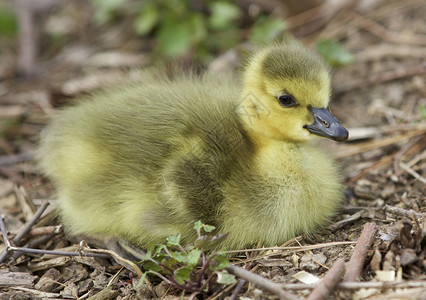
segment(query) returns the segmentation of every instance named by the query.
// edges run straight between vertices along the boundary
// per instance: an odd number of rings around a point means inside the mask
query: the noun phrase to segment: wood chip
[[[35,296],[37,297],[46,298],[59,298],[60,294],[54,293],[44,292],[33,289],[26,288],[22,287],[12,287],[13,289],[22,291],[30,293]]]
[[[32,272],[49,269],[55,267],[63,266],[68,264],[72,259],[71,257],[67,257],[63,256],[64,257],[58,257],[45,261],[33,264],[29,264],[28,267]]]
[[[6,273],[0,273],[0,287],[8,287],[17,286],[29,288],[33,287],[33,283],[36,279],[37,277],[24,272],[8,272]]]

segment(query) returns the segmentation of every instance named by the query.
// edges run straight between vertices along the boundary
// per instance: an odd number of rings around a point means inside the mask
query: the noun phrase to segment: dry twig
[[[32,226],[36,223],[46,209],[49,204],[48,202],[44,202],[37,211],[34,215],[32,219],[28,222],[26,224],[22,229],[21,231],[12,241],[15,245],[19,244],[19,243],[26,234],[30,231]],[[5,260],[7,256],[9,251],[8,249],[11,245],[7,237],[7,233],[2,218],[0,217],[2,226],[1,228],[6,248],[2,254],[0,256],[0,263],[4,261]]]
[[[423,126],[419,126],[420,128],[410,131],[401,135],[393,136],[366,142],[353,145],[341,145],[338,150],[334,156],[336,158],[343,158],[348,157],[365,152],[381,148],[392,145],[396,143],[404,141],[411,138],[419,135],[423,135],[426,131],[426,130]]]
[[[403,156],[413,147],[420,141],[422,140],[426,137],[426,133],[425,135],[421,135],[417,137],[416,137],[411,140],[401,148],[401,150],[396,153],[395,157],[393,165],[394,171],[397,175],[400,173],[399,166],[400,165],[402,156]]]
[[[280,297],[280,299],[289,300],[295,300],[299,299],[297,296],[291,293],[284,291],[280,285],[264,278],[256,274],[235,266],[231,265],[227,269],[228,272],[234,275],[252,283],[258,286],[262,289]]]
[[[0,156],[0,164],[1,166],[13,164],[18,163],[25,161],[30,160],[34,157],[34,152],[25,152],[27,153],[22,153],[14,155],[4,155]]]
[[[323,279],[319,282],[311,293],[306,300],[315,300],[328,299],[328,296],[334,291],[342,276],[345,270],[345,261],[341,258],[336,261],[327,273]]]
[[[426,178],[423,177],[410,167],[406,164],[402,162],[400,162],[399,165],[400,167],[411,175],[416,179],[425,184],[426,184]]]
[[[409,280],[411,281],[400,281],[378,282],[369,281],[367,282],[341,282],[337,284],[337,289],[342,290],[349,290],[370,289],[368,288],[375,289],[382,289],[380,290],[392,289],[399,288],[397,289],[412,288],[426,288],[426,281],[415,281]],[[314,284],[302,284],[298,283],[296,284],[282,284],[281,287],[286,290],[295,290],[293,291],[302,290],[313,289],[320,283]]]
[[[422,36],[409,36],[400,34],[396,34],[389,31],[384,27],[380,25],[372,20],[362,16],[352,11],[348,11],[348,15],[352,20],[352,22],[382,39],[394,43],[408,44],[417,45],[426,45],[426,39]]]
[[[386,212],[389,213],[399,215],[397,216],[408,218],[414,220],[413,218],[413,214],[415,218],[421,219],[425,217],[425,214],[419,213],[411,209],[408,210],[401,207],[398,207],[389,205],[385,205],[385,207],[384,207]]]
[[[340,241],[342,242],[337,242],[321,243],[313,245],[298,246],[282,247],[273,247],[255,248],[251,249],[235,250],[225,251],[229,254],[233,253],[252,252],[257,252],[270,250],[273,251],[290,251],[295,252],[311,250],[334,246],[347,245],[354,244],[357,242],[347,241]],[[276,253],[272,255],[276,255],[278,253]]]
[[[344,279],[345,282],[356,281],[360,277],[368,252],[371,247],[374,240],[374,237],[377,231],[377,225],[374,223],[365,223],[363,230],[359,239],[349,262],[348,262]]]
[[[229,298],[229,300],[233,300],[237,299],[238,295],[245,284],[246,282],[246,280],[242,279],[240,279],[237,284],[233,292]]]
[[[134,263],[133,262],[122,257],[113,251],[104,249],[92,249],[84,246],[83,250],[89,254],[99,254],[108,255],[108,256],[113,258],[116,262],[122,266],[138,275],[139,279],[140,278],[144,275],[143,274],[140,268]]]
[[[329,226],[328,228],[333,232],[346,226],[353,223],[361,218],[362,211],[359,211],[346,218],[335,223]]]
[[[360,80],[356,80],[339,85],[335,90],[335,94],[344,93],[356,89],[376,84],[412,76],[426,74],[426,63],[422,63],[418,65],[387,71],[379,74],[373,75],[365,79]]]

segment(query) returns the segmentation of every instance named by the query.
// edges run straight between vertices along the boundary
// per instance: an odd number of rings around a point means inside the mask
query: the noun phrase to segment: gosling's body
[[[282,243],[300,233],[311,232],[333,214],[341,196],[341,185],[335,163],[308,141],[314,136],[304,126],[314,122],[311,108],[324,108],[328,106],[329,82],[327,71],[320,61],[299,45],[275,46],[262,50],[253,57],[246,70],[243,86],[229,78],[182,76],[172,80],[151,78],[142,83],[122,86],[118,89],[101,92],[58,114],[43,135],[39,152],[40,167],[56,184],[58,199],[64,222],[71,233],[102,234],[123,238],[142,248],[152,242],[162,243],[167,236],[180,232],[186,241],[190,241],[194,234],[193,223],[198,220],[217,227],[218,232],[229,233],[224,245],[229,249],[239,249],[254,245],[270,246]],[[292,74],[280,73],[279,69],[265,73],[266,61],[275,50],[280,60],[290,57],[299,69]],[[283,107],[276,99],[283,93],[290,94],[298,101],[298,106]],[[297,54],[301,50],[304,62],[298,61]],[[303,86],[309,82],[315,82],[305,90]]]

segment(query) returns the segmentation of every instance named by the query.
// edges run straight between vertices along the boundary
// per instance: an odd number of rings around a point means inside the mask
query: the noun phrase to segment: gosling
[[[346,141],[348,134],[328,108],[330,96],[330,80],[327,65],[297,41],[285,44],[277,44],[258,49],[249,60],[239,81],[229,76],[197,75],[168,77],[152,75],[142,83],[133,83],[99,92],[58,113],[42,134],[38,156],[40,168],[55,184],[62,219],[71,234],[102,235],[123,239],[136,246],[143,248],[152,243],[163,243],[168,235],[180,233],[184,242],[190,242],[194,237],[193,223],[198,220],[217,227],[216,232],[229,233],[223,245],[228,249],[240,249],[256,245],[271,246],[278,245],[301,233],[310,233],[323,224],[334,214],[342,195],[341,177],[335,162],[310,141],[319,136],[338,141]]]

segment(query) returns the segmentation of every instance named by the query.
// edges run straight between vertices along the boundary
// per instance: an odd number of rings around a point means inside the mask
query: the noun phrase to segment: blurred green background
[[[63,2],[47,0],[19,0],[13,1],[1,0],[0,5],[0,41],[18,39],[20,25],[22,20],[16,7],[20,5],[33,6],[34,18],[39,20],[34,23],[45,36],[43,43],[39,48],[46,48],[45,56],[61,48],[71,40],[76,31],[71,28],[72,24],[67,25],[67,19],[84,20],[77,14],[85,15],[90,14],[90,23],[81,22],[80,27],[94,27],[106,31],[120,24],[125,26],[129,39],[144,39],[149,41],[147,49],[159,59],[174,60],[185,58],[199,64],[206,64],[221,53],[244,42],[263,43],[278,40],[286,34],[288,27],[286,18],[317,6],[325,1],[314,0],[302,1],[299,5],[295,0],[257,1],[242,0],[238,1],[216,0],[91,0],[83,5],[79,0],[68,1],[67,6],[74,6],[74,11],[68,7],[66,12],[58,12],[58,8],[64,10]],[[333,40],[317,41],[318,50],[332,66],[341,66],[353,62],[353,56],[342,48],[338,42]],[[85,7],[89,3],[92,10],[86,11]],[[54,14],[56,20],[51,20]],[[62,23],[57,20],[62,17]]]

